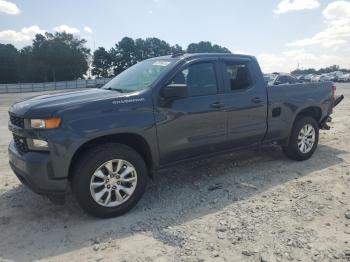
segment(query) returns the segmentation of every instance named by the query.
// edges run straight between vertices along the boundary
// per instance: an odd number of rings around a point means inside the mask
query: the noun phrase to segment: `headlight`
[[[59,126],[61,123],[61,119],[59,118],[53,118],[49,119],[32,119],[30,120],[30,124],[31,128],[42,129],[51,129],[59,127]]]

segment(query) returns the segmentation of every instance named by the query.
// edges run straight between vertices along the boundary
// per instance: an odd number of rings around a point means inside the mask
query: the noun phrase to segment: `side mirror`
[[[185,84],[169,84],[161,89],[161,95],[165,98],[171,99],[180,98],[184,98],[188,96],[188,86]]]

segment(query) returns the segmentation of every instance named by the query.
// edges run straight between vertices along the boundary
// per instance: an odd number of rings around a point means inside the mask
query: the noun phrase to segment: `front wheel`
[[[288,146],[284,147],[283,146],[283,150],[288,157],[294,160],[301,161],[309,159],[313,154],[317,148],[319,137],[319,128],[317,123],[315,119],[310,117],[299,117],[294,124],[290,137]]]
[[[145,190],[148,178],[146,164],[140,155],[134,150],[127,146],[119,144],[108,144],[95,147],[82,156],[78,161],[75,166],[72,182],[72,186],[73,192],[81,207],[88,213],[94,216],[105,218],[118,216],[123,214],[128,211],[137,204]]]

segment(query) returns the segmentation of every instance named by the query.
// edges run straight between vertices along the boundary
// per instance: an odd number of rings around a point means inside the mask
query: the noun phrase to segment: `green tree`
[[[47,77],[46,76],[48,72],[45,64],[41,61],[36,58],[33,54],[33,50],[32,46],[28,46],[26,47],[25,47],[20,50],[19,61],[19,81],[22,82],[40,82],[47,81]]]
[[[161,56],[170,55],[171,53],[171,49],[170,45],[166,42],[157,38],[146,38],[145,42],[144,40],[145,45],[145,49],[146,57],[148,58]]]
[[[311,68],[307,69],[297,69],[291,72],[293,74],[297,74],[295,75],[302,74],[313,74],[317,73],[317,70],[313,69],[314,68]]]
[[[115,45],[115,47],[111,49],[112,63],[112,64],[115,76],[116,75],[120,73],[137,62],[136,53],[136,47],[135,42],[132,38],[128,37],[125,37]]]
[[[173,46],[162,40],[154,37],[143,39],[139,38],[134,40],[133,38],[128,37],[124,37],[108,52],[102,48],[100,48],[94,53],[93,74],[97,76],[102,76],[102,72],[109,72],[113,71],[114,75],[116,75],[138,62],[149,58],[168,55],[176,53],[183,53],[184,51],[182,47],[177,44]],[[202,42],[190,44],[187,49],[187,53],[231,53],[227,48],[217,45],[213,45],[209,42]]]
[[[317,70],[313,68],[305,69],[297,69],[291,72],[293,74],[321,74],[335,72],[335,71],[350,72],[350,70],[348,69],[340,69],[340,66],[338,65],[334,65],[332,66],[331,66]]]
[[[0,83],[15,83],[19,81],[18,67],[19,52],[13,45],[9,44],[0,44]]]
[[[175,45],[171,47],[171,54],[184,53],[184,51],[182,47],[180,45],[176,44]]]
[[[92,75],[99,77],[109,77],[111,68],[112,66],[112,57],[110,52],[106,51],[104,47],[99,47],[98,49],[94,51],[93,56],[93,60],[92,64],[93,68],[92,71]]]
[[[53,34],[49,33],[45,33],[45,35],[38,34],[33,41],[30,57],[35,62],[31,62],[37,67],[38,72],[35,77],[41,81],[59,81],[74,80],[83,77],[88,68],[87,60],[90,54],[90,50],[85,47],[86,41],[87,40],[74,37],[73,34],[61,33],[57,33]]]
[[[320,68],[322,69],[318,70],[318,73],[324,74],[322,73],[328,73],[336,71],[339,71],[340,69],[341,68],[337,65],[332,65],[334,66],[325,67],[327,68]]]
[[[110,52],[112,59],[112,65],[114,72],[114,74],[118,74],[138,62],[149,58],[168,55],[172,54],[172,47],[166,42],[157,38],[150,38],[142,39],[140,38],[135,40],[129,37],[125,37],[114,46]],[[181,49],[177,44],[174,48]]]
[[[187,49],[187,53],[231,53],[227,48],[219,46],[220,45],[212,45],[211,42],[206,41],[202,41],[198,43],[192,43],[188,45]]]

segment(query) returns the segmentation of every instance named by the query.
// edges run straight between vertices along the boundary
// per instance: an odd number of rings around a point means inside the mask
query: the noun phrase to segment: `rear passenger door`
[[[255,81],[258,79],[260,71],[250,59],[228,59],[221,61],[221,65],[225,89],[225,99],[224,103],[227,111],[228,139],[228,146],[233,147],[238,147],[251,145],[262,141],[267,131],[267,91],[263,81]]]

